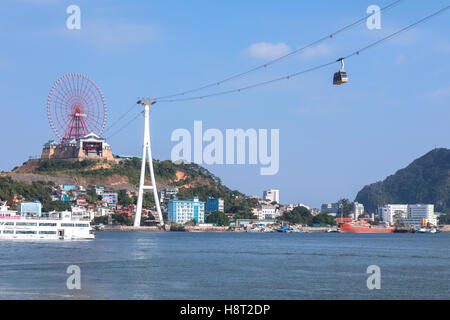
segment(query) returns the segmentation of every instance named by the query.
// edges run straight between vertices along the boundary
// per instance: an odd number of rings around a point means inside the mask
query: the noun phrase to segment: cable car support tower
[[[151,149],[150,137],[149,114],[150,110],[149,109],[150,106],[156,103],[156,101],[148,98],[140,99],[136,104],[141,104],[144,108],[144,120],[145,118],[143,147],[142,156],[140,178],[138,196],[137,205],[134,223],[135,228],[140,226],[142,209],[144,190],[153,190],[153,194],[156,208],[160,223],[161,226],[164,226],[164,223],[161,211],[160,205],[154,173]],[[151,186],[145,185],[145,180],[146,162],[147,158],[150,171]]]

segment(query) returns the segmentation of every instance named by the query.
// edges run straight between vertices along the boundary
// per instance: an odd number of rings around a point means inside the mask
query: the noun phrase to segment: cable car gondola
[[[333,82],[334,85],[340,85],[348,82],[348,77],[347,73],[344,69],[344,58],[339,58],[341,59],[336,60],[341,62],[341,68],[338,72],[334,73]]]

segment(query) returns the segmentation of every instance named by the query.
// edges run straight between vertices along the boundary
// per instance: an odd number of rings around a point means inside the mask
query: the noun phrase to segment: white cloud
[[[276,43],[276,44],[264,42],[258,42],[260,43],[255,43],[249,46],[245,51],[247,55],[253,58],[266,59],[274,59],[279,57],[285,55],[291,51],[290,47],[284,43]]]
[[[301,57],[304,59],[310,59],[318,57],[326,56],[330,56],[333,53],[334,49],[333,47],[327,44],[322,43],[314,47],[311,47],[306,49],[302,52]]]

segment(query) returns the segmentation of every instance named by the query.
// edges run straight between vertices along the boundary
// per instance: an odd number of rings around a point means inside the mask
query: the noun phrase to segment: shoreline
[[[197,232],[211,232],[218,233],[216,232],[229,233],[237,233],[248,232],[244,229],[229,229],[226,227],[210,227],[206,228],[194,227],[172,228],[168,225],[164,225],[166,226],[162,228],[158,226],[143,226],[139,227],[129,226],[108,226],[96,231],[99,232],[107,231],[114,232]],[[331,228],[321,227],[304,227],[302,233],[326,233]],[[440,230],[441,233],[450,233],[450,226],[443,226]],[[258,233],[272,233],[270,232],[255,232]]]

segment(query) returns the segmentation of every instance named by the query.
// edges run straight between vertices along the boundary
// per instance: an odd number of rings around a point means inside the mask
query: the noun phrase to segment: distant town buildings
[[[102,200],[102,202],[104,202],[108,204],[113,205],[117,204],[118,200],[118,193],[116,192],[109,192],[105,191],[101,194]]]
[[[84,220],[90,220],[94,219],[95,213],[94,211],[87,210],[86,208],[77,206],[72,206],[71,209],[72,213],[72,217],[73,219]]]
[[[321,205],[321,212],[331,213],[332,214],[337,215],[339,212],[339,204],[337,203],[326,203]]]
[[[105,190],[104,191],[104,186],[95,186],[94,188],[97,195],[102,195]]]
[[[68,191],[75,190],[76,189],[75,185],[63,185],[63,189],[64,191]]]
[[[279,203],[279,190],[274,189],[270,189],[263,192],[263,199],[268,200],[271,202],[275,202]]]
[[[437,216],[434,211],[434,204],[388,204],[378,209],[378,215],[380,219],[391,224],[395,224],[398,220],[408,225],[417,226],[424,225],[428,223],[435,226],[437,225]]]
[[[176,200],[179,189],[177,188],[166,188],[158,191],[160,200],[161,204],[170,200]]]
[[[206,200],[206,213],[210,213],[214,211],[217,211],[224,212],[224,200],[220,198],[218,199],[213,198],[211,197],[207,197]]]
[[[167,202],[167,208],[168,220],[173,223],[184,224],[190,221],[194,220],[198,223],[204,223],[205,209],[205,202],[201,202],[198,198],[193,198],[188,200],[171,200]]]
[[[264,205],[259,205],[255,208],[252,209],[252,214],[256,216],[258,220],[274,219],[278,217],[281,214],[277,206],[271,205],[266,205],[262,204]]]
[[[389,223],[389,224],[393,224],[395,221],[394,222],[394,217],[395,215],[400,218],[405,220],[407,216],[408,206],[407,204],[388,204],[384,206],[379,208],[378,209],[378,215],[379,219]]]
[[[353,215],[354,220],[357,220],[359,216],[363,215],[364,213],[364,205],[360,203],[356,202],[354,202]]]
[[[435,226],[437,225],[437,216],[434,212],[434,204],[414,204],[412,205],[408,205],[408,212],[406,220],[405,218],[405,223],[417,226],[428,223]]]

